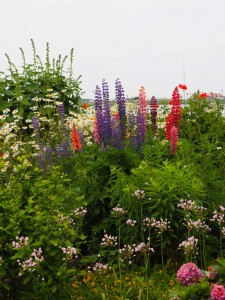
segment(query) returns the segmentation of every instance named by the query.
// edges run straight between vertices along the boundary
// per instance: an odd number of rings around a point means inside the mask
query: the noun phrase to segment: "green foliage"
[[[210,292],[210,286],[209,282],[205,279],[200,279],[199,283],[193,284],[189,286],[181,286],[181,285],[174,287],[176,288],[175,291],[171,292],[170,295],[171,299],[188,300],[192,299],[195,300],[203,300],[208,299]]]
[[[11,110],[18,109],[21,116],[27,117],[32,108],[38,104],[42,106],[44,112],[46,106],[59,100],[63,102],[66,112],[71,108],[75,107],[81,98],[80,79],[80,75],[77,79],[73,79],[73,73],[72,66],[73,62],[74,50],[71,48],[70,58],[69,76],[65,74],[64,68],[68,55],[63,58],[60,54],[58,58],[51,61],[49,43],[46,44],[46,61],[43,63],[40,57],[36,52],[36,48],[33,39],[31,41],[33,52],[33,63],[27,63],[23,49],[21,47],[20,49],[23,61],[21,71],[16,67],[7,54],[6,55],[9,66],[9,74],[5,75],[0,78],[0,112],[9,107]]]
[[[73,213],[75,209],[85,204],[84,200],[78,196],[76,188],[72,187],[70,179],[56,167],[45,178],[40,170],[36,169],[32,170],[28,168],[15,174],[10,179],[7,184],[1,184],[0,196],[1,200],[0,207],[0,255],[2,259],[0,292],[2,296],[10,295],[13,298],[26,299],[22,296],[28,297],[29,293],[34,293],[35,297],[31,299],[47,299],[55,294],[59,297],[71,298],[71,291],[69,285],[76,271],[76,265],[79,258],[75,258],[75,256],[67,257],[60,248],[75,247],[78,255],[80,246],[84,241],[85,237],[80,232],[76,214]],[[23,269],[21,264],[29,259],[34,249],[38,249],[41,247],[44,260],[39,263],[37,267],[25,270]],[[17,248],[11,244],[21,236],[28,237],[28,244]]]

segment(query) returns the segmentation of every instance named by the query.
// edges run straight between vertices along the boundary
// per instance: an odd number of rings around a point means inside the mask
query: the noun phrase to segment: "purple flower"
[[[125,94],[121,83],[118,78],[115,83],[116,99],[118,107],[118,111],[119,119],[120,131],[121,139],[123,142],[126,136],[127,128],[126,110],[125,99]]]
[[[96,121],[96,125],[98,136],[98,140],[100,144],[101,145],[105,145],[105,134],[104,136],[105,130],[105,122],[102,105],[102,96],[101,89],[97,86],[96,85],[95,96],[95,103]]]
[[[122,147],[122,143],[121,139],[120,128],[119,124],[117,120],[113,120],[112,123],[112,146],[118,149],[121,149]]]
[[[103,101],[103,117],[104,115],[103,122],[105,123],[104,125],[104,129],[105,143],[108,144],[109,144],[111,137],[112,132],[111,131],[111,116],[109,98],[109,93],[108,84],[104,79],[102,82]]]
[[[69,158],[70,157],[70,153],[69,146],[68,142],[64,141],[61,142],[62,154],[64,158]]]
[[[48,163],[48,165],[53,166],[54,164],[52,152],[52,150],[50,146],[46,146],[45,149],[46,155],[46,159]]]
[[[46,161],[44,155],[42,151],[40,151],[37,155],[37,159],[40,170],[41,169],[45,171],[46,171],[47,167],[46,165]]]
[[[40,132],[40,128],[39,123],[36,117],[34,115],[32,118],[32,123],[34,132],[35,138],[37,145],[41,146],[40,147],[41,149],[42,145],[42,142]]]

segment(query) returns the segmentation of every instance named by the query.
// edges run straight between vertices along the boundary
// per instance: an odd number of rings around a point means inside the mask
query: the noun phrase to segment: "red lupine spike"
[[[178,138],[178,129],[174,126],[173,126],[170,133],[170,150],[172,155],[174,155],[176,153]]]
[[[75,124],[76,123],[73,123],[71,136],[73,147],[73,148],[75,151],[79,151],[80,152],[82,148],[80,137],[78,132],[77,131]]]

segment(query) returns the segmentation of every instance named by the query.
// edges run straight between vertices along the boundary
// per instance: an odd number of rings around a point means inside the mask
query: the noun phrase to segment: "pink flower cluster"
[[[169,228],[170,228],[169,223],[170,225],[170,221],[167,221],[167,219],[163,220],[161,217],[160,220],[154,220],[153,218],[153,221],[151,225],[151,226],[156,228],[160,231],[158,232],[161,233],[165,231]]]
[[[72,259],[75,255],[75,258],[79,257],[77,256],[77,252],[75,248],[74,247],[68,246],[67,248],[63,247],[58,247],[61,248],[62,252],[67,255],[66,256],[67,259]],[[65,259],[66,258],[62,259],[65,260]]]
[[[198,239],[193,236],[191,237],[190,237],[185,241],[184,241],[181,243],[180,243],[178,248],[180,249],[183,248],[185,254],[188,253],[197,251],[197,249]]]
[[[154,252],[155,252],[154,249],[149,247],[149,244],[144,244],[146,243],[142,242],[140,244],[135,247],[135,252],[140,252],[144,254],[147,254],[149,251]]]
[[[38,267],[40,262],[44,260],[43,256],[42,255],[42,248],[41,250],[40,246],[38,250],[34,249],[32,253],[30,258],[27,260],[21,263],[20,260],[17,260],[18,264],[23,267],[22,268],[24,272],[27,271],[32,272],[36,270],[36,267]]]
[[[203,276],[200,269],[193,263],[191,262],[188,263],[181,266],[177,273],[177,280],[181,283],[186,286],[197,283],[201,277],[202,279],[203,277]]]
[[[215,210],[213,213],[213,219],[212,217],[211,221],[214,221],[218,223],[219,225],[224,223],[225,209],[223,206],[219,206],[220,210],[220,211]]]
[[[210,294],[212,300],[225,300],[225,289],[223,285],[215,284],[214,283],[213,288]]]
[[[144,198],[145,196],[145,194],[144,190],[136,190],[133,195],[134,196],[140,200]]]
[[[208,209],[206,208],[205,207],[196,205],[196,202],[191,200],[181,199],[180,200],[179,202],[180,202],[177,206],[177,207],[181,207],[183,209],[187,211],[205,211]]]
[[[98,272],[101,273],[111,268],[109,266],[108,264],[104,264],[100,263],[97,262],[93,268],[93,270]]]
[[[110,235],[104,234],[104,238],[103,236],[101,245],[105,246],[116,247],[118,245],[117,241],[117,237],[112,236]]]
[[[122,261],[124,260],[128,260],[128,263],[131,264],[132,264],[132,260],[131,260],[133,256],[135,256],[134,252],[136,251],[129,245],[123,245],[125,246],[121,249],[119,249],[119,253],[120,253],[122,257]]]
[[[25,236],[18,237],[17,235],[16,239],[17,240],[12,242],[13,247],[17,248],[17,249],[27,245],[28,241],[28,237],[23,237]]]
[[[195,229],[197,231],[211,231],[211,230],[207,224],[206,225],[205,221],[199,220],[199,219],[195,221],[189,220],[191,221],[187,221],[187,228],[190,230]]]
[[[116,207],[112,209],[112,214],[111,212],[112,216],[116,217],[120,217],[126,213],[127,211],[126,212],[123,208],[116,206],[118,207]]]

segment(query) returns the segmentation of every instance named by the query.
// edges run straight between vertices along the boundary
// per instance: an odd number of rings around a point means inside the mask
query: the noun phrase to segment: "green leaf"
[[[58,246],[58,240],[53,239],[55,240],[51,239],[50,242],[52,244],[55,246]]]

